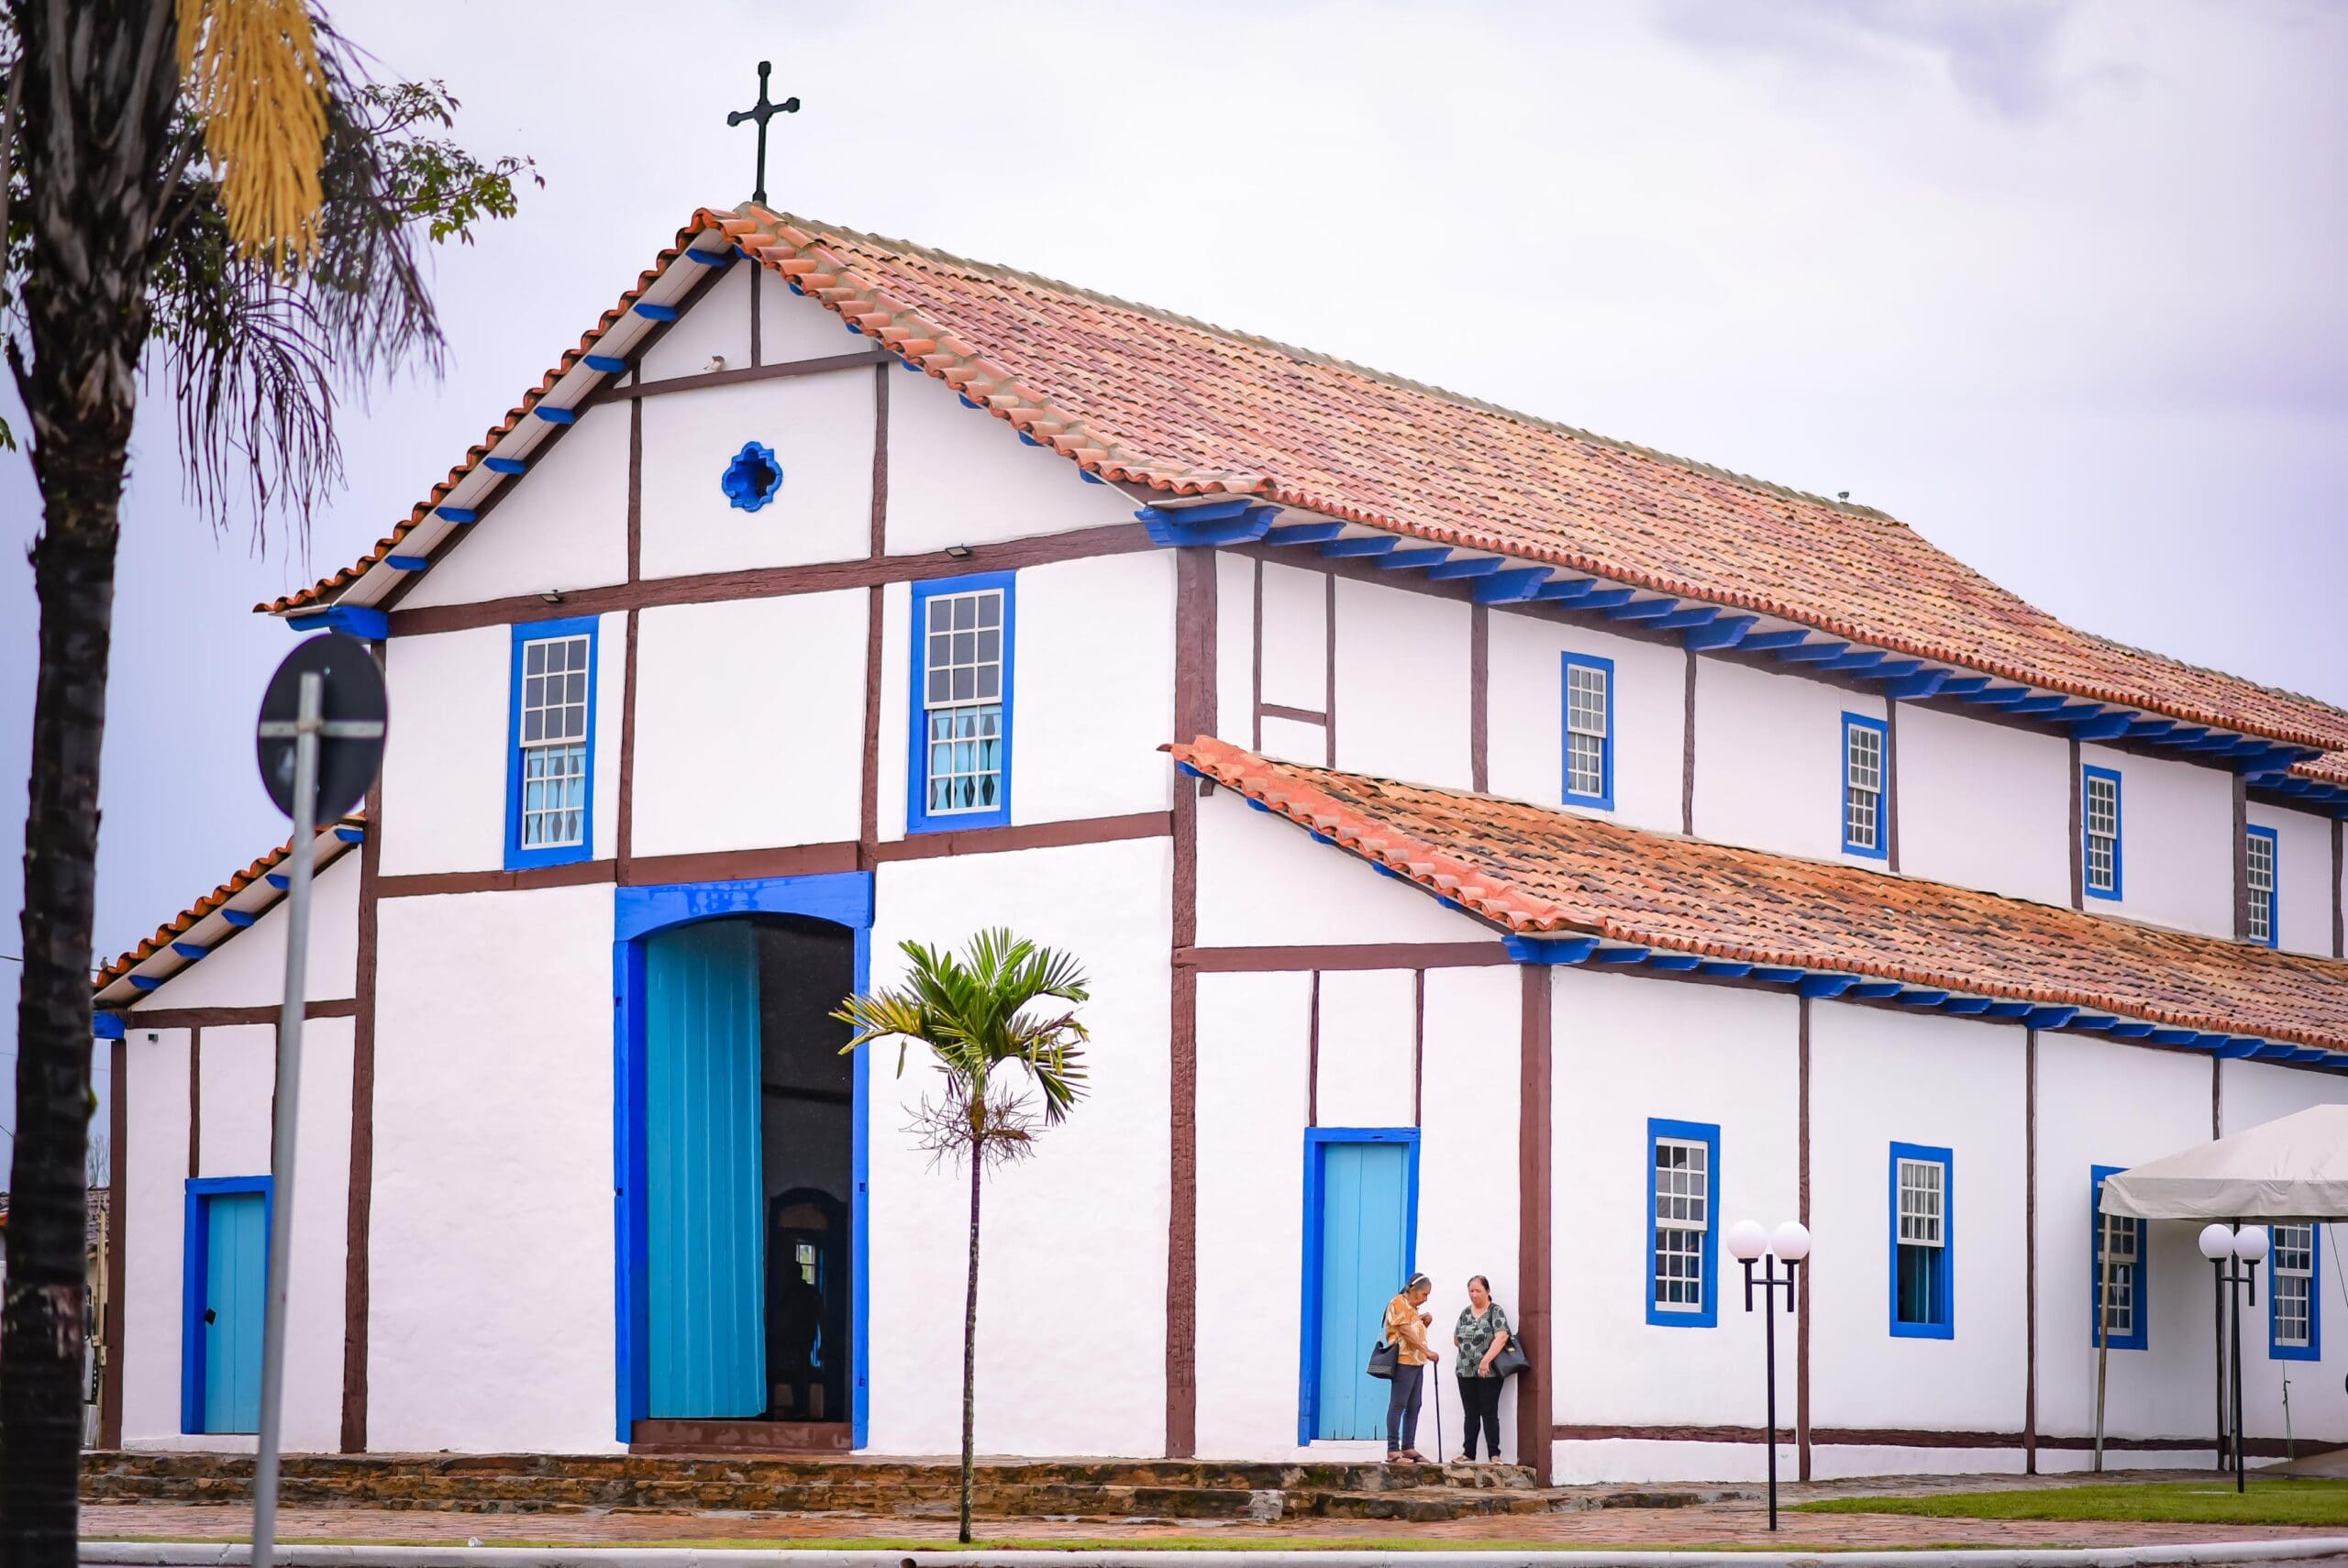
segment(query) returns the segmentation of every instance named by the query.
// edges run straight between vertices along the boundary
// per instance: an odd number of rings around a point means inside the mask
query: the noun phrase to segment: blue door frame
[[[209,1279],[210,1231],[210,1198],[220,1196],[259,1194],[262,1200],[262,1296],[265,1309],[268,1291],[267,1238],[273,1220],[273,1176],[194,1178],[186,1179],[183,1243],[183,1433],[198,1434],[206,1432],[205,1394],[208,1337],[205,1317]]]
[[[617,889],[614,940],[615,1032],[615,1439],[625,1445],[649,1408],[648,1314],[645,1098],[645,939],[657,931],[699,921],[749,914],[793,915],[828,922],[853,932],[855,987],[868,988],[874,880],[868,871]],[[869,1050],[853,1056],[851,1310],[853,1326],[852,1442],[857,1449],[867,1447],[869,1424]]]
[[[1409,1150],[1404,1242],[1404,1279],[1415,1269],[1416,1226],[1420,1168],[1420,1132],[1414,1128],[1310,1128],[1305,1132],[1301,1345],[1298,1441],[1301,1447],[1314,1442],[1318,1414],[1318,1370],[1322,1353],[1324,1178],[1324,1150],[1335,1143],[1401,1143]]]

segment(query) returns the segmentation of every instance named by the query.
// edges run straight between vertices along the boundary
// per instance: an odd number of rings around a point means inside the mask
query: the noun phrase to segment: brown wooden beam
[[[1551,966],[1541,965],[1521,966],[1518,1291],[1520,1312],[1517,1325],[1530,1365],[1518,1378],[1517,1462],[1533,1469],[1538,1485],[1551,1485],[1555,1376],[1552,1331],[1553,1063]]]
[[[1400,943],[1362,944],[1192,946],[1176,948],[1173,963],[1202,972],[1239,973],[1416,969],[1504,966],[1513,961],[1499,942],[1464,942],[1460,943]]]
[[[396,637],[664,606],[706,603],[858,588],[1143,552],[1155,549],[1141,524],[1115,524],[1024,539],[970,545],[955,556],[944,551],[696,574],[562,591],[556,602],[530,593],[473,603],[424,607],[393,613],[390,632]]]
[[[136,1010],[120,1015],[127,1031],[279,1024],[282,1016],[281,1007],[272,1005],[170,1009]],[[360,1007],[356,999],[331,999],[307,1001],[303,1011],[306,1020],[357,1017]]]
[[[623,384],[608,382],[584,401],[581,407],[698,390],[876,366],[885,370],[896,362],[892,356],[878,350],[864,350],[777,364],[767,364]]]

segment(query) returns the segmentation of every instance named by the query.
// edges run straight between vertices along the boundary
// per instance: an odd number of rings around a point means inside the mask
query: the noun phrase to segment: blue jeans
[[[1421,1408],[1422,1386],[1425,1369],[1423,1365],[1399,1364],[1390,1382],[1387,1425],[1387,1450],[1390,1454],[1415,1447],[1415,1430]]]

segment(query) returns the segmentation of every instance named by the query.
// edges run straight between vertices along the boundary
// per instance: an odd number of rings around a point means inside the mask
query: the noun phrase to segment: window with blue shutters
[[[596,635],[596,622],[593,617],[518,624],[514,628],[505,867],[510,869],[580,861],[591,857]]]
[[[914,647],[908,832],[1008,824],[1012,772],[1014,576],[1007,571],[915,584],[913,596]]]

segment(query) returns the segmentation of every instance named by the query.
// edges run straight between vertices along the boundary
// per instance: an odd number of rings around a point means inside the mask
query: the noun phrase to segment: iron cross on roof
[[[730,128],[747,120],[756,120],[758,127],[757,161],[757,180],[752,200],[762,205],[768,202],[765,180],[769,120],[777,113],[796,113],[800,107],[800,100],[794,95],[779,104],[770,101],[768,91],[771,62],[761,60],[758,68],[759,95],[758,103],[751,109],[728,113],[727,123]]]

